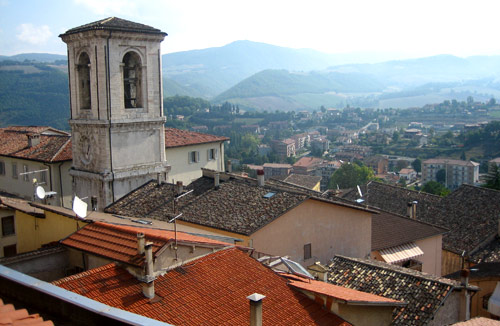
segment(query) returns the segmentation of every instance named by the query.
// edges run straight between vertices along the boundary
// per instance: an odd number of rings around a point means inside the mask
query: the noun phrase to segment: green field
[[[264,119],[260,118],[235,118],[234,121],[234,123],[242,123],[245,125],[249,125],[258,124]]]

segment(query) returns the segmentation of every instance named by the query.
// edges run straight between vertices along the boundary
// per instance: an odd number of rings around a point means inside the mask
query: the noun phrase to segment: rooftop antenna
[[[357,187],[358,192],[360,199],[359,197],[356,201],[357,203],[361,203],[364,202],[364,199],[362,199],[363,195],[359,186],[358,184]]]
[[[174,249],[176,250],[176,260],[177,258],[177,231],[176,220],[184,214],[180,213],[173,217],[172,219],[168,220],[168,223],[170,223],[174,222],[174,229],[175,245]],[[176,214],[176,209],[177,205],[176,205],[179,199],[193,192],[195,190],[193,189],[189,191],[177,196],[178,197],[174,197],[174,214]]]
[[[87,215],[87,203],[85,202],[77,196],[75,195],[74,199],[73,200],[73,205],[72,209],[76,216],[84,220]]]

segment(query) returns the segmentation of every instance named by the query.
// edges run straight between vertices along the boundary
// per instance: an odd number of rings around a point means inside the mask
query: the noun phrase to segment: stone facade
[[[160,44],[166,34],[154,28],[116,18],[110,18],[72,29],[61,35],[62,40],[68,45],[68,64],[70,91],[73,164],[70,173],[73,177],[73,193],[85,199],[90,203],[92,197],[96,197],[98,211],[122,196],[159,174],[165,180],[169,169],[165,157],[164,124],[161,77],[161,61]]]

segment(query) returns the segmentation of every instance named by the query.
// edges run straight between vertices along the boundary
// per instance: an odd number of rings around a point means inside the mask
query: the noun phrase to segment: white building
[[[424,184],[430,181],[437,181],[436,176],[439,170],[446,170],[445,179],[445,185],[447,188],[454,189],[458,188],[462,183],[473,185],[477,184],[479,180],[479,163],[471,161],[466,161],[450,159],[430,159],[422,162],[422,182]]]

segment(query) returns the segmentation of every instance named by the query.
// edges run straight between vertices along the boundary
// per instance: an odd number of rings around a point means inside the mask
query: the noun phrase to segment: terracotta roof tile
[[[324,160],[320,158],[303,156],[305,157],[301,157],[298,161],[293,164],[293,167],[313,167],[323,163]]]
[[[429,322],[447,298],[449,292],[461,285],[457,282],[397,266],[371,260],[351,258],[340,256],[335,256],[328,266],[328,282],[340,286],[374,294],[409,303],[406,307],[396,308],[393,313],[393,325],[423,325]]]
[[[1,298],[0,300],[0,325],[10,325],[43,326],[54,326],[54,323],[51,321],[44,321],[42,317],[37,314],[29,314],[26,309],[17,309],[11,304],[5,304]]]
[[[175,236],[173,231],[143,228],[98,222],[94,222],[87,225],[61,241],[62,245],[88,252],[114,260],[137,266],[142,266],[144,262],[143,256],[137,253],[137,233],[141,232],[145,234],[146,242],[153,242],[153,256],[165,245],[173,240]],[[227,246],[227,243],[198,236],[191,235],[183,232],[177,232],[177,241],[182,242],[215,245],[221,247]]]
[[[320,182],[321,180],[321,176],[317,176],[298,174],[293,173],[291,174],[278,179],[278,180],[300,186],[310,189],[312,189],[317,186]]]
[[[459,323],[452,324],[452,326],[500,326],[500,321],[499,321],[484,317],[477,317],[471,319],[467,321],[457,322]]]
[[[184,130],[172,128],[165,128],[165,147],[167,148],[199,144],[215,142],[221,142],[229,140],[229,138],[225,137],[195,132]]]
[[[356,290],[345,287],[335,285],[330,283],[314,280],[305,280],[298,278],[294,279],[291,279],[290,284],[291,286],[308,291],[329,296],[336,299],[345,301],[349,303],[360,303],[378,305],[376,304],[395,305],[393,306],[405,305],[405,303],[401,301],[388,298],[382,296]]]
[[[114,264],[110,264],[54,282],[58,286],[112,306],[176,325],[244,325],[249,323],[249,304],[246,296],[257,292],[266,296],[263,300],[263,325],[351,325],[335,315],[327,311],[304,295],[293,290],[287,284],[287,280],[279,276],[241,251],[233,247],[216,252],[169,271],[155,280],[155,292],[159,301],[150,301],[142,295],[140,283],[124,269]]]
[[[50,163],[71,160],[72,155],[71,148],[70,138],[69,134],[47,127],[19,127],[14,127],[0,128],[0,139],[2,139],[0,146],[0,155],[24,159]],[[38,134],[40,137],[40,143],[29,148],[28,143],[28,135]]]

